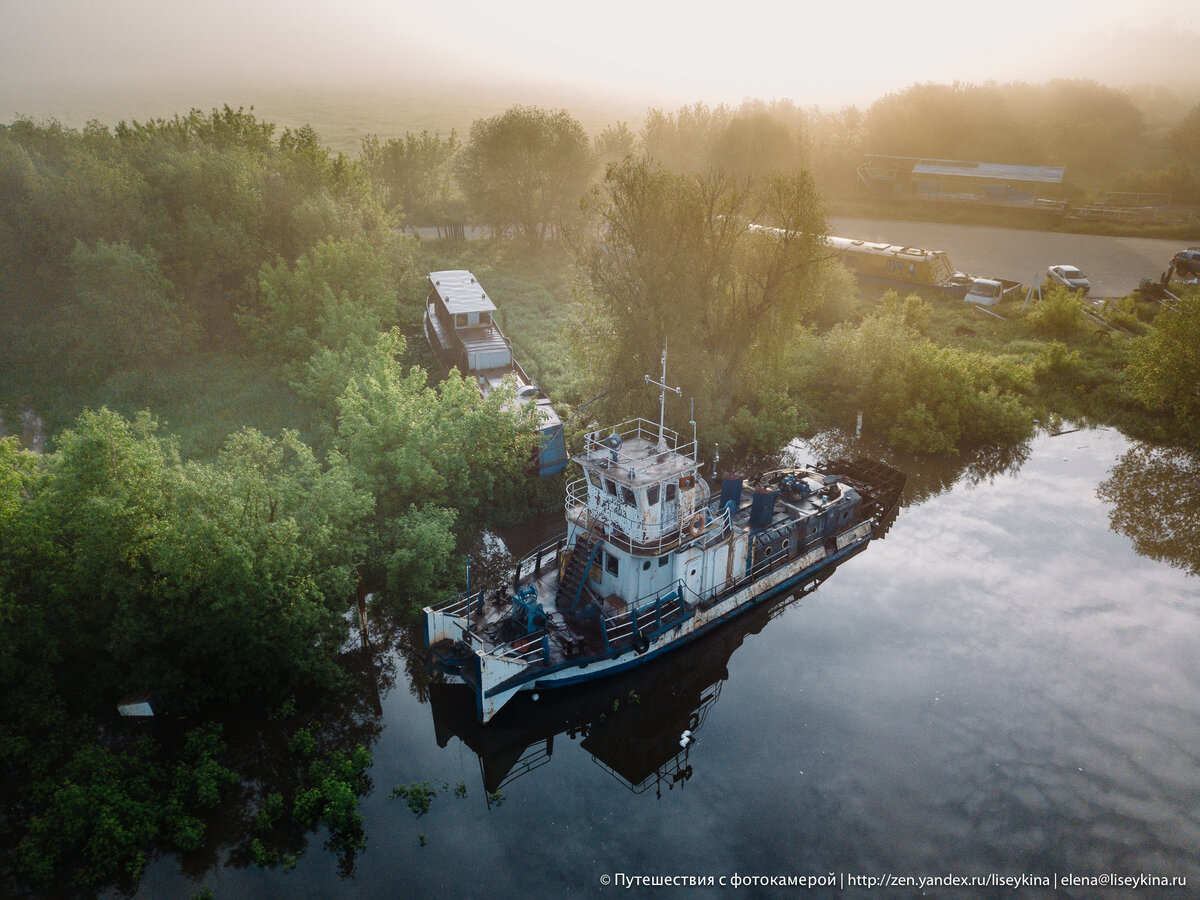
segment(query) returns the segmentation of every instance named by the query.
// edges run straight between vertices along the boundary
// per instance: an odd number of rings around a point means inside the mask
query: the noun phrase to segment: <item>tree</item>
[[[740,404],[758,408],[757,395],[773,379],[779,354],[805,326],[817,307],[823,274],[825,215],[808,174],[772,175],[756,185],[719,173],[679,176],[643,158],[611,167],[603,184],[589,198],[587,205],[596,225],[590,240],[577,242],[576,255],[587,276],[593,302],[591,316],[577,336],[575,354],[603,383],[633,385],[647,372],[656,372],[664,342],[669,342],[672,369],[668,376],[696,400],[701,414],[723,424]]]
[[[474,383],[454,372],[435,389],[428,385],[425,371],[415,367],[405,372],[397,360],[403,354],[404,340],[395,330],[360,354],[318,354],[309,370],[322,394],[344,380],[345,388],[337,400],[338,418],[334,446],[345,456],[358,484],[376,497],[372,557],[386,561],[389,584],[407,598],[425,597],[443,577],[458,537],[487,521],[488,517],[517,504],[524,481],[523,470],[536,443],[534,431],[536,412],[532,404],[517,403],[512,389],[498,389],[483,397]]]
[[[340,349],[348,343],[371,344],[380,330],[395,322],[398,284],[412,271],[411,238],[394,238],[384,253],[376,249],[363,237],[339,241],[322,241],[290,266],[283,258],[263,265],[258,272],[253,299],[239,314],[239,320],[248,335],[263,349],[283,360],[303,360],[320,348]]]
[[[581,124],[564,110],[553,111],[517,105],[496,116],[473,122],[469,140],[457,164],[455,173],[473,211],[499,233],[515,232],[535,247],[542,245],[555,228],[576,218],[577,203],[588,187],[595,165],[587,137]]]
[[[610,165],[621,161],[634,154],[636,138],[626,122],[622,121],[612,125],[608,126],[595,137],[593,143],[594,151],[597,159],[604,170]]]
[[[116,368],[164,361],[191,347],[194,337],[194,327],[183,319],[174,287],[162,272],[157,253],[150,247],[140,253],[125,243],[111,244],[101,239],[93,249],[78,241],[69,259],[74,298],[66,309],[66,333],[71,346],[71,360],[94,374],[106,374]]]
[[[47,653],[60,655],[53,677],[60,685],[79,683],[68,692],[79,699],[91,692],[156,691],[177,710],[331,683],[334,657],[344,629],[340,616],[367,546],[361,526],[372,511],[372,499],[355,485],[342,457],[334,453],[324,468],[292,432],[271,440],[250,429],[233,436],[214,463],[182,462],[173,443],[155,435],[156,423],[145,413],[132,423],[107,410],[86,413],[58,438],[58,450],[44,460],[45,471],[17,512],[1,545],[6,563],[0,587],[26,606],[28,615],[48,633]]]
[[[832,421],[849,424],[857,411],[863,414],[863,430],[907,451],[955,455],[963,448],[1013,442],[1025,439],[1033,429],[1033,413],[1019,398],[1029,388],[1030,372],[1019,365],[954,348],[939,347],[912,327],[923,313],[919,299],[903,303],[894,295],[886,298],[882,310],[854,326],[842,323],[807,348],[804,392]]]
[[[1176,155],[1184,160],[1194,161],[1200,157],[1200,103],[1198,103],[1167,133],[1167,144]]]
[[[1181,302],[1158,313],[1151,332],[1130,342],[1125,376],[1129,392],[1136,400],[1149,409],[1164,409],[1173,413],[1178,423],[1194,441],[1200,436],[1200,295],[1191,293],[1181,298]]]
[[[461,147],[457,133],[453,129],[444,141],[438,134],[422,131],[420,135],[409,133],[381,144],[375,134],[363,139],[361,157],[364,166],[374,184],[387,190],[387,209],[402,213],[407,222],[415,224],[444,224],[450,216],[453,165]]]
[[[801,153],[797,150],[796,143],[785,125],[764,109],[747,114],[738,114],[716,135],[710,155],[712,165],[735,175],[761,177],[773,172],[794,171],[802,167]]]
[[[642,149],[647,157],[673,171],[684,173],[700,173],[710,165],[711,149],[717,137],[729,122],[733,114],[729,107],[722,104],[712,109],[703,103],[697,103],[670,114],[660,109],[649,109],[642,132]]]

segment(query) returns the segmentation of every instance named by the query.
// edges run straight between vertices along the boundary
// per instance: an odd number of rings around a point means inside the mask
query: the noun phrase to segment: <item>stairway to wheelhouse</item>
[[[599,535],[593,530],[580,534],[571,552],[558,586],[555,601],[556,609],[565,614],[575,614],[586,585],[587,574],[595,560],[600,547]]]

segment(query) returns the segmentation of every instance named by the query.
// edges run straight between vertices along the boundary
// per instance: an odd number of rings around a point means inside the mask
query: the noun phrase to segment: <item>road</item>
[[[1158,278],[1176,251],[1187,245],[1185,241],[1060,233],[985,226],[835,217],[830,220],[831,233],[839,236],[946,251],[956,269],[980,276],[998,276],[1028,284],[1035,276],[1044,280],[1047,266],[1062,264],[1075,265],[1086,273],[1092,284],[1090,298],[1122,297],[1132,291],[1143,277]]]
[[[1060,233],[987,226],[833,217],[830,221],[831,233],[838,236],[946,251],[956,269],[983,277],[996,276],[1028,284],[1036,277],[1043,280],[1049,265],[1070,264],[1078,267],[1091,279],[1090,299],[1125,296],[1137,287],[1141,278],[1158,278],[1176,252],[1189,244],[1185,241]],[[480,239],[488,233],[484,227],[467,226],[467,238]],[[436,237],[436,228],[416,228],[422,238]]]

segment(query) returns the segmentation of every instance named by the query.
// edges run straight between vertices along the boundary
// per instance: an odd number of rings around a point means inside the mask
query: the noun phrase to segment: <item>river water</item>
[[[840,567],[817,591],[761,611],[639,673],[592,689],[519,700],[485,730],[474,725],[472,702],[457,691],[410,683],[403,660],[381,703],[370,792],[362,802],[368,843],[346,875],[313,835],[309,851],[289,873],[231,864],[184,876],[175,857],[153,862],[137,896],[186,898],[207,884],[217,897],[504,897],[619,896],[626,877],[833,876],[835,889],[698,887],[673,896],[1018,897],[1126,897],[1131,889],[1063,884],[1067,876],[1187,877],[1187,887],[1139,889],[1137,896],[1193,897],[1200,880],[1200,584],[1195,536],[1200,476],[1190,460],[1137,451],[1118,433],[1098,429],[1036,438],[1024,452],[978,461],[966,470],[912,464],[906,504],[886,537]],[[951,876],[1056,879],[1050,886],[868,889],[854,878]],[[427,781],[439,792],[420,818],[390,793],[393,785]]]

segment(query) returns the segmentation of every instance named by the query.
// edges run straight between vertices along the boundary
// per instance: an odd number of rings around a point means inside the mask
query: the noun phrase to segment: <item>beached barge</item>
[[[425,336],[444,375],[456,367],[464,377],[472,378],[485,397],[507,380],[514,385],[518,401],[535,403],[537,407],[539,443],[536,460],[537,472],[542,476],[560,473],[568,462],[562,423],[548,396],[535,385],[514,357],[511,344],[494,321],[496,306],[471,272],[466,270],[448,270],[429,273],[430,289],[427,296],[424,323]]]

